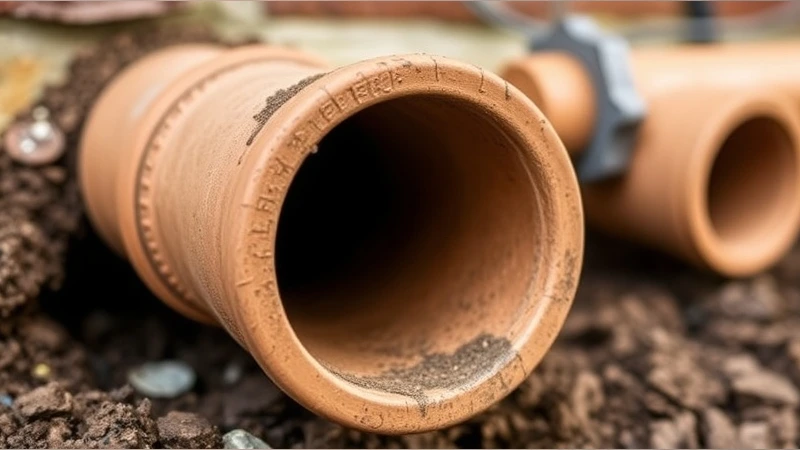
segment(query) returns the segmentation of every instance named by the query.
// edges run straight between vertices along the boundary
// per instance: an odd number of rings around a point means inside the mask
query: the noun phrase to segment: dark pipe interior
[[[782,125],[770,117],[757,117],[745,121],[733,131],[722,146],[713,164],[708,184],[707,200],[710,219],[719,239],[726,244],[744,249],[749,248],[756,250],[775,233],[785,234],[780,225],[785,224],[784,215],[798,199],[797,161],[794,154],[791,139]]]
[[[326,136],[301,167],[291,185],[280,216],[276,248],[276,266],[279,288],[290,322],[304,346],[318,360],[336,372],[352,375],[377,375],[388,370],[407,368],[434,354],[452,354],[477,339],[503,342],[516,320],[524,320],[523,310],[530,312],[528,294],[538,263],[536,232],[540,224],[535,191],[521,156],[524,150],[499,121],[474,106],[442,97],[417,95],[377,104],[347,119]],[[495,346],[484,344],[483,361],[498,362],[503,358]],[[482,376],[478,369],[464,383]]]

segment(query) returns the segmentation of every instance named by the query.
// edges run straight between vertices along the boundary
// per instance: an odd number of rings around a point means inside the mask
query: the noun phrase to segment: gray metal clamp
[[[634,86],[629,60],[629,45],[622,37],[603,33],[593,20],[586,16],[570,15],[562,18],[548,35],[534,37],[531,42],[532,51],[550,50],[570,53],[582,63],[591,77],[596,97],[597,111],[592,139],[579,157],[576,167],[578,176],[582,182],[593,182],[620,175],[627,170],[640,125],[646,114],[646,105]]]

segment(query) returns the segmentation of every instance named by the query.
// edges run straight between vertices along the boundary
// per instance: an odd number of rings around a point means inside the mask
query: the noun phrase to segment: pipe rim
[[[725,276],[732,277],[749,276],[767,269],[783,256],[793,245],[800,229],[800,187],[794,188],[792,201],[781,201],[783,219],[770,235],[771,239],[761,241],[758,246],[730,242],[721,237],[711,217],[708,192],[713,170],[718,157],[731,136],[742,127],[755,120],[765,119],[779,126],[789,143],[788,147],[795,161],[793,179],[796,185],[800,180],[800,118],[789,103],[773,92],[752,91],[735,97],[716,112],[716,119],[709,123],[709,132],[695,144],[694,156],[695,163],[691,165],[690,177],[684,195],[688,197],[689,211],[689,231],[699,257],[705,265]]]
[[[230,231],[238,248],[230,249],[225,259],[231,261],[230,274],[240,280],[246,273],[250,280],[234,287],[240,305],[238,322],[247,329],[245,344],[274,382],[300,403],[319,414],[351,427],[380,433],[408,433],[436,429],[462,421],[486,408],[507,394],[523,381],[549,349],[565,319],[577,287],[583,251],[583,219],[577,181],[566,151],[552,128],[533,104],[520,92],[498,77],[473,66],[438,57],[417,54],[372,59],[338,69],[315,81],[286,103],[264,127],[251,147],[262,150],[247,153],[242,170],[260,174],[240,183],[236,189],[236,198],[247,199],[248,206],[234,210],[244,227]],[[554,226],[542,228],[542,252],[558,263],[546,265],[542,273],[534,275],[528,298],[536,298],[536,306],[512,346],[515,352],[493,376],[461,392],[451,392],[422,411],[408,397],[380,395],[344,381],[322,366],[303,346],[288,320],[278,291],[273,257],[265,270],[254,271],[257,262],[244,249],[273,249],[281,206],[293,178],[312,145],[347,117],[374,104],[413,94],[433,94],[470,101],[495,118],[507,122],[508,130],[530,150],[521,156],[539,198],[538,205]],[[374,80],[377,94],[343,112],[336,108],[335,99]],[[268,227],[270,234],[249,233],[252,225]],[[396,74],[413,69],[415,74],[404,79]],[[263,193],[275,195],[274,200],[264,201]],[[528,114],[515,114],[522,107]],[[276,342],[282,346],[276,352]]]

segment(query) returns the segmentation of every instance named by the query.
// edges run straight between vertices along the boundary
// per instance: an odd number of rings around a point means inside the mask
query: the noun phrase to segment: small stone
[[[223,372],[222,379],[223,385],[230,386],[238,383],[242,376],[243,370],[241,365],[234,361],[228,364],[225,368]]]
[[[40,364],[36,364],[32,370],[32,376],[39,379],[44,379],[49,378],[51,373],[51,369],[48,365],[43,363],[38,363]]]
[[[12,407],[14,402],[12,397],[6,394],[0,394],[0,405],[2,405],[6,407]]]
[[[196,379],[196,374],[190,366],[180,361],[163,361],[146,363],[128,374],[128,381],[135,390],[145,396],[156,398],[174,398],[189,391],[194,386]]]
[[[702,419],[702,429],[705,448],[734,448],[739,447],[736,428],[733,423],[724,412],[717,408],[709,408],[703,412]]]
[[[235,429],[222,436],[223,444],[225,449],[270,449],[271,447],[262,440],[243,430],[239,429]]]
[[[733,390],[740,395],[754,397],[760,400],[794,406],[800,402],[800,396],[795,388],[789,380],[778,374],[764,370],[753,373],[746,373],[734,378],[732,384]]]
[[[742,448],[754,448],[763,449],[772,447],[769,436],[770,432],[768,424],[763,422],[746,422],[741,425],[739,429],[739,437]]]
[[[220,438],[217,429],[213,426],[204,418],[192,413],[173,411],[157,420],[157,427],[161,443],[168,448],[215,448],[219,446]]]
[[[72,411],[73,405],[72,396],[54,383],[52,383],[33,390],[17,398],[15,403],[15,407],[23,417],[30,418],[43,418],[66,414]]]

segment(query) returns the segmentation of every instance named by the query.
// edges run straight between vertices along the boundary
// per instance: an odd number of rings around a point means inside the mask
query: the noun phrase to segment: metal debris
[[[194,386],[196,379],[196,374],[190,366],[180,361],[167,360],[167,361],[146,363],[128,373],[128,381],[135,390],[145,396],[156,398],[174,398],[189,391]]]
[[[270,449],[271,447],[262,440],[256,437],[244,430],[240,429],[235,429],[222,436],[223,444],[225,449]]]
[[[5,135],[5,148],[10,157],[20,163],[35,166],[48,164],[53,162],[63,155],[65,144],[65,135],[49,118],[50,113],[46,108],[39,106],[32,111],[33,120],[21,121],[11,125]]]

